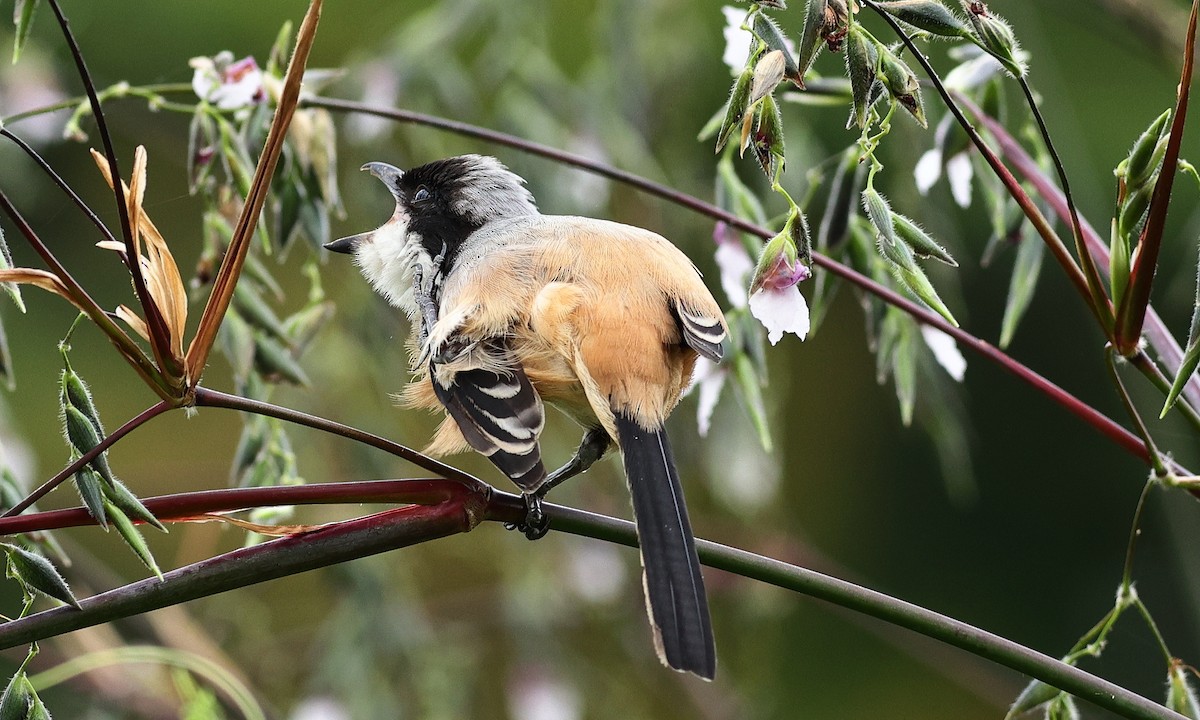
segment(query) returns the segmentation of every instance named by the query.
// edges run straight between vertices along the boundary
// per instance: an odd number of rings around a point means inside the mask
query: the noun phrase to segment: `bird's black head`
[[[445,252],[446,267],[452,265],[452,256],[470,234],[492,221],[537,213],[533,197],[524,186],[524,181],[494,158],[480,155],[464,155],[431,162],[403,172],[382,163],[370,163],[365,167],[387,184],[398,204],[397,211],[406,217],[408,234],[419,236],[421,244],[432,258]]]

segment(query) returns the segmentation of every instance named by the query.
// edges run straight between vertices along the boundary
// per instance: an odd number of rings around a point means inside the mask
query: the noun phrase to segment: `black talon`
[[[525,494],[524,498],[526,507],[526,516],[523,522],[517,524],[514,528],[519,530],[530,540],[537,540],[545,536],[549,529],[549,519],[543,511],[541,497],[534,494]]]

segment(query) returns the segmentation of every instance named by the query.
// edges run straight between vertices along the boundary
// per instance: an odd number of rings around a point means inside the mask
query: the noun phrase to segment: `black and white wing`
[[[723,355],[723,342],[726,336],[726,332],[720,316],[693,310],[682,303],[674,302],[673,309],[681,330],[685,343],[701,355],[715,362],[719,362]]]
[[[544,425],[544,406],[520,364],[511,360],[506,347],[496,342],[476,344],[452,360],[440,362],[436,355],[430,362],[430,373],[436,395],[458,426],[467,442],[474,450],[487,457],[517,485],[526,491],[535,490],[545,480],[546,472],[540,456],[538,440]]]

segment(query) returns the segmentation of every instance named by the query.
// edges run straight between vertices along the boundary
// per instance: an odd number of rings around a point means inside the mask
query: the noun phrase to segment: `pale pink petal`
[[[966,361],[953,338],[942,330],[929,326],[921,325],[921,331],[923,339],[932,352],[935,359],[952,378],[959,382],[963,381],[966,368]]]
[[[915,183],[920,195],[927,195],[929,191],[941,176],[942,154],[940,148],[934,148],[925,152],[918,161],[914,169]]]
[[[749,298],[749,308],[752,315],[762,323],[768,332],[768,338],[772,345],[777,344],[786,332],[794,333],[802,340],[806,338],[810,325],[810,317],[807,303],[795,284],[787,288],[780,289],[762,288]]]
[[[973,167],[968,153],[964,151],[956,154],[946,161],[946,173],[953,197],[960,207],[967,208],[971,206],[971,188],[973,173]]]
[[[755,263],[741,242],[735,238],[731,241],[725,241],[720,243],[715,253],[715,259],[720,272],[721,285],[731,304],[735,308],[744,308],[747,303],[747,290],[749,278],[755,267]]]

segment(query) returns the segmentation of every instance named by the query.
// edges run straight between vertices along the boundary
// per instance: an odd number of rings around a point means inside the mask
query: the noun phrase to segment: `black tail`
[[[714,641],[704,585],[680,482],[668,439],[664,430],[645,430],[636,421],[617,413],[616,425],[632,498],[644,569],[644,583],[648,607],[660,658],[673,669],[691,672],[705,679],[714,678],[716,661]]]

